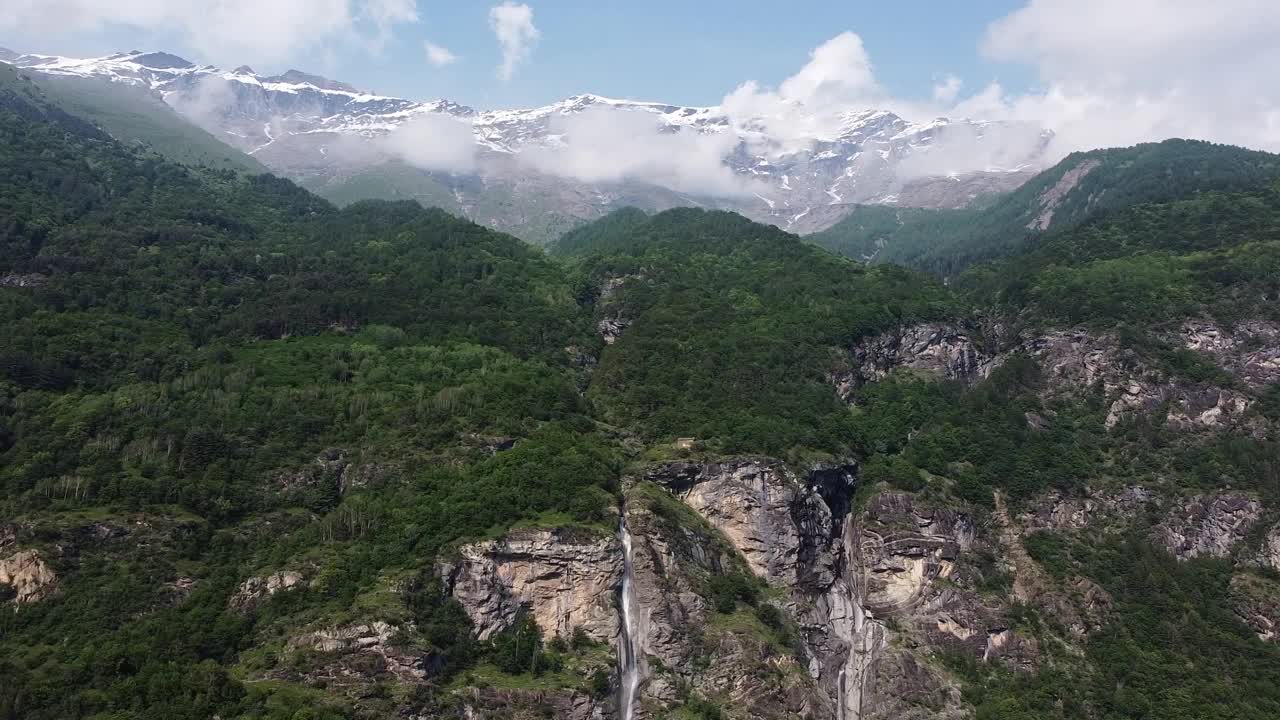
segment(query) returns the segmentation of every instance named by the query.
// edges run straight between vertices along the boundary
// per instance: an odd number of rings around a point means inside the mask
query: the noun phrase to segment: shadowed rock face
[[[618,618],[613,599],[622,575],[621,547],[616,537],[587,535],[563,530],[527,530],[513,532],[503,539],[463,546],[455,560],[441,564],[440,573],[448,593],[460,602],[472,620],[479,638],[485,640],[510,626],[522,608],[528,611],[546,636],[570,638],[579,627],[596,641],[613,642],[618,633]]]
[[[997,358],[983,351],[974,341],[971,332],[957,326],[936,323],[905,326],[894,332],[868,338],[851,349],[847,368],[833,372],[831,379],[841,398],[847,401],[857,389],[869,383],[880,381],[899,368],[935,375],[941,379],[971,382],[985,377],[998,365]]]

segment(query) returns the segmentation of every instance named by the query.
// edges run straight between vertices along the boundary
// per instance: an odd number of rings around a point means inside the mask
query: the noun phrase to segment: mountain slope
[[[833,227],[811,237],[812,242],[852,257],[904,264],[948,274],[1036,243],[1045,232],[1071,227],[1099,214],[1141,203],[1176,199],[1204,191],[1244,189],[1280,176],[1280,157],[1271,154],[1195,141],[1171,140],[1156,144],[1074,154],[1014,192],[975,209],[954,211],[896,211],[886,208],[859,208]]]
[[[266,172],[266,167],[183,118],[156,96],[140,88],[97,79],[16,71],[13,67],[0,64],[0,86],[31,85],[39,89],[47,101],[56,104],[66,111],[101,127],[122,143],[139,146],[179,163],[254,173]]]
[[[489,720],[639,718],[692,720],[1193,718],[1268,720],[1280,714],[1280,390],[1276,190],[1269,181],[1115,208],[1049,232],[947,285],[902,266],[865,266],[731,213],[682,208],[653,215],[624,209],[566,235],[553,258],[510,237],[410,202],[356,202],[341,210],[284,179],[177,165],[119,142],[29,87],[0,88],[0,611],[0,718],[359,720],[390,717]]]

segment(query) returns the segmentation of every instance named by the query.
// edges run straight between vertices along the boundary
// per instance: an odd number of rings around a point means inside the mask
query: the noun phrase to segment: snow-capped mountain
[[[854,204],[878,203],[928,207],[958,207],[982,194],[1013,189],[1046,163],[1043,154],[1050,134],[1037,128],[944,118],[916,124],[885,110],[851,111],[780,134],[774,119],[735,117],[721,107],[688,107],[579,95],[545,107],[482,112],[447,101],[418,102],[363,91],[346,84],[295,70],[265,77],[244,66],[228,71],[161,52],[127,52],[90,60],[0,51],[0,61],[41,73],[97,78],[149,88],[191,121],[281,173],[342,202],[367,197],[413,197],[538,241],[627,204],[657,210],[688,203],[730,209],[802,233],[832,225]],[[685,133],[714,142],[720,153],[711,160],[723,164],[739,181],[730,189],[689,187],[690,182],[672,182],[649,162],[615,176],[559,166],[557,153],[574,146],[572,118],[613,113],[641,114],[655,136]],[[470,129],[475,153],[422,154],[388,139],[415,123],[445,118]],[[433,126],[417,143],[466,142],[467,133],[442,135]],[[695,147],[660,145],[655,153],[694,153]],[[599,162],[611,162],[607,146]]]

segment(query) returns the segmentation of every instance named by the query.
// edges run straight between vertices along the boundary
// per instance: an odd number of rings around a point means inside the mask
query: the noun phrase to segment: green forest
[[[863,210],[810,242],[730,213],[682,209],[651,216],[628,209],[567,233],[547,251],[415,202],[362,201],[341,209],[282,178],[166,160],[73,116],[21,81],[0,86],[0,519],[27,545],[48,550],[63,581],[58,598],[0,615],[0,718],[125,720],[357,718],[356,710],[319,688],[259,679],[277,669],[261,650],[301,623],[348,617],[365,603],[386,603],[414,622],[407,643],[432,660],[431,679],[410,698],[374,697],[429,714],[449,702],[450,683],[466,672],[539,678],[600,652],[585,638],[544,638],[529,617],[482,643],[459,606],[441,595],[434,560],[463,541],[496,537],[512,527],[551,524],[587,534],[613,533],[623,476],[648,462],[683,456],[672,441],[692,437],[699,458],[771,456],[797,467],[831,459],[858,463],[865,494],[887,487],[951,503],[985,518],[998,491],[1016,505],[1049,491],[1076,495],[1092,483],[1125,482],[1199,491],[1229,486],[1261,496],[1269,514],[1280,510],[1280,445],[1273,434],[1188,440],[1155,419],[1126,422],[1109,433],[1101,391],[1046,400],[1044,369],[1018,355],[975,387],[902,373],[856,389],[852,408],[831,391],[833,352],[911,323],[997,317],[1013,328],[1074,326],[1116,329],[1137,356],[1190,383],[1229,382],[1161,334],[1188,317],[1280,320],[1280,166],[1271,155],[1183,141],[1075,156],[1008,197],[964,212]],[[1108,545],[1088,536],[1044,535],[1028,540],[1029,554],[1060,581],[1087,576],[1115,597],[1117,619],[1076,655],[1065,649],[1037,673],[1013,673],[950,658],[978,718],[1272,718],[1280,716],[1280,648],[1260,641],[1226,605],[1230,568],[1214,559],[1179,562],[1137,537]],[[1077,163],[1102,162],[1086,183],[1109,189],[1105,203],[1062,205],[1060,227],[1025,233],[1029,203]],[[317,581],[244,614],[228,603],[245,576],[303,558],[321,569]],[[708,580],[714,611],[725,618],[744,611],[791,644],[790,629],[737,567]],[[1256,396],[1258,416],[1280,421],[1280,394]],[[595,331],[602,318],[626,328],[611,344]],[[611,680],[596,672],[583,689],[604,695]],[[174,601],[176,579],[194,579],[190,596]],[[356,467],[339,477],[316,458]],[[1022,617],[1029,634],[1053,618]],[[1047,431],[1028,424],[1030,415],[1054,418]]]

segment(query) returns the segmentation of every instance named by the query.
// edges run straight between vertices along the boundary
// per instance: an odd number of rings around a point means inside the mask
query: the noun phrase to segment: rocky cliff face
[[[13,603],[20,604],[33,603],[44,599],[53,593],[57,586],[57,576],[37,551],[29,550],[15,552],[7,557],[0,558],[0,588],[7,587]]]
[[[895,370],[902,369],[929,374],[943,379],[970,382],[986,377],[998,363],[997,357],[981,348],[974,340],[974,331],[953,325],[933,323],[901,327],[897,331],[865,339],[847,353],[847,364],[833,371],[831,379],[841,397],[848,401],[854,391],[869,383],[882,380]]]
[[[830,379],[840,397],[850,400],[858,388],[901,370],[969,383],[984,379],[1016,353],[1034,357],[1044,371],[1046,396],[1099,389],[1109,401],[1107,424],[1111,428],[1125,420],[1166,407],[1168,426],[1188,431],[1220,430],[1238,427],[1252,433],[1261,432],[1249,415],[1254,399],[1238,388],[1206,382],[1197,383],[1173,377],[1122,344],[1116,335],[1079,329],[1054,330],[1032,335],[1000,337],[999,328],[992,328],[992,338],[982,343],[975,339],[976,329],[936,323],[905,326],[894,332],[869,338],[838,354]],[[1255,390],[1280,378],[1280,325],[1262,321],[1243,322],[1230,332],[1208,322],[1188,322],[1173,342],[1199,353]]]
[[[521,610],[528,611],[547,637],[570,638],[579,628],[596,641],[613,642],[618,634],[618,616],[614,597],[621,581],[622,563],[621,547],[617,538],[563,530],[528,530],[514,532],[502,539],[462,546],[457,558],[442,564],[439,571],[448,593],[462,604],[471,618],[480,639],[488,639],[511,625]]]
[[[925,506],[906,494],[883,494],[873,497],[863,509],[851,507],[857,472],[855,467],[819,467],[802,479],[775,461],[746,460],[706,465],[677,464],[657,468],[648,474],[724,535],[755,574],[786,593],[782,604],[802,634],[801,656],[818,696],[804,709],[814,717],[866,718],[962,716],[964,711],[955,684],[932,667],[926,652],[899,641],[940,629],[949,645],[965,645],[977,657],[986,652],[987,631],[1004,632],[1008,625],[977,605],[976,596],[953,592],[949,586],[961,554],[974,543],[974,525],[962,513]],[[969,624],[961,627],[954,618],[964,616]]]

